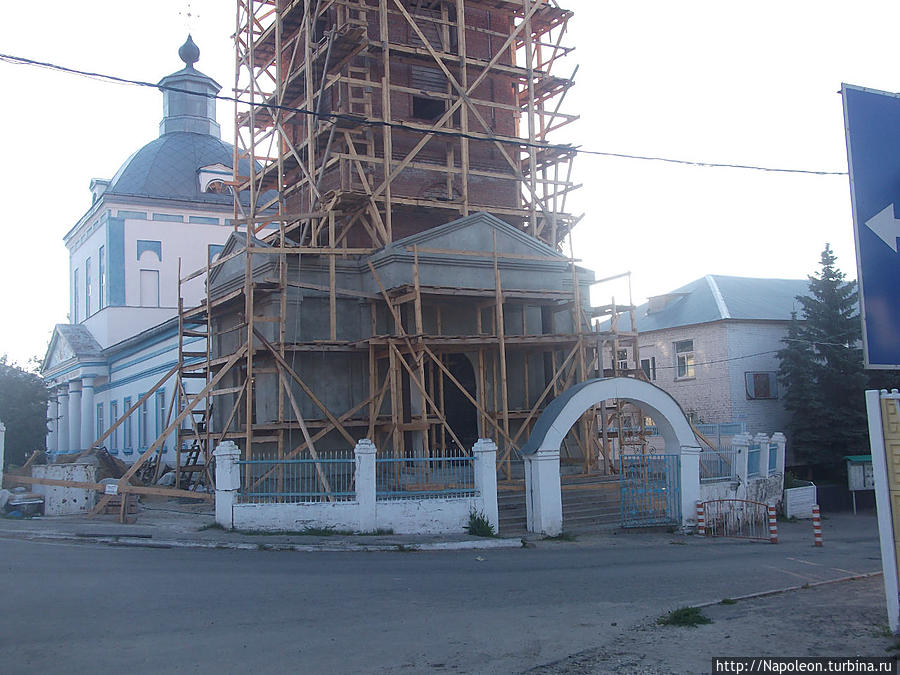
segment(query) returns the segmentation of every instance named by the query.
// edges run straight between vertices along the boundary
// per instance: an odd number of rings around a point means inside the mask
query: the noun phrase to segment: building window
[[[142,269],[140,272],[140,307],[160,307],[159,284],[159,270],[146,270]]]
[[[91,285],[91,260],[88,256],[85,260],[84,268],[85,270],[85,318],[90,317],[91,313],[92,300]]]
[[[628,361],[627,350],[623,349],[619,349],[616,353],[617,369],[619,371],[628,371]]]
[[[78,323],[79,319],[79,278],[78,269],[73,270],[73,310],[72,323]]]
[[[123,423],[123,450],[125,454],[129,454],[133,452],[133,413],[127,417]],[[123,400],[123,408],[126,413],[131,407],[132,402],[130,397],[125,397]]]
[[[139,421],[138,425],[139,441],[139,449],[145,449],[149,444],[150,429],[149,426],[149,400],[144,400],[141,404],[139,410]]]
[[[108,445],[112,454],[117,454],[119,447],[118,441],[119,433],[119,428],[116,428],[112,433],[108,439]],[[118,419],[118,405],[116,401],[110,401],[110,421],[114,424]]]
[[[676,379],[691,378],[695,377],[695,358],[693,340],[682,340],[674,343],[676,360]]]
[[[445,104],[442,100],[416,96],[412,96],[412,117],[418,119],[430,121],[434,121],[441,117],[445,111]]]
[[[98,403],[96,407],[96,424],[94,437],[98,438],[104,433],[106,429],[104,425],[104,409],[103,403]]]
[[[777,399],[778,395],[777,390],[777,380],[775,372],[745,372],[746,395],[748,399],[754,400],[759,399]]]
[[[655,357],[649,357],[651,358],[641,359],[641,368],[646,376],[650,381],[656,381],[656,364]]]
[[[161,390],[156,393],[155,398],[155,407],[156,423],[155,427],[156,431],[156,437],[159,438],[162,434],[166,427],[166,422],[165,391]],[[163,445],[162,452],[166,451],[165,445]]]
[[[99,287],[98,298],[98,310],[104,309],[105,303],[105,247],[100,245],[98,253],[98,283]]]

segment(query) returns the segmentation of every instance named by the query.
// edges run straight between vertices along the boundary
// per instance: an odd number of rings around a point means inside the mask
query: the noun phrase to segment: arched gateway
[[[591,379],[570,388],[563,392],[546,407],[536,422],[528,441],[521,449],[525,462],[527,518],[529,532],[557,535],[562,531],[562,510],[559,466],[560,446],[564,437],[585,411],[604,400],[615,399],[635,404],[653,418],[664,440],[667,453],[680,455],[682,524],[692,523],[699,492],[699,445],[689,423],[680,406],[667,392],[649,383],[632,378],[618,377]]]

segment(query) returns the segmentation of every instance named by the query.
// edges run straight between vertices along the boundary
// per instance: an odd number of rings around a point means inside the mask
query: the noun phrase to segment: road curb
[[[482,541],[459,541],[415,543],[355,544],[350,543],[338,544],[334,543],[318,544],[224,542],[220,541],[200,541],[169,539],[149,539],[145,536],[137,537],[118,535],[109,535],[87,536],[48,532],[1,532],[0,539],[16,539],[30,541],[66,542],[82,544],[94,543],[115,547],[124,547],[166,549],[178,548],[184,549],[231,550],[288,552],[396,552],[510,549],[523,547],[522,539],[486,539]]]
[[[736,601],[734,602],[771,596],[800,590],[804,590],[821,586],[843,582],[860,580],[882,575],[883,571],[876,571],[874,572],[857,574],[831,579],[813,582],[809,582],[804,584],[786,587],[737,596],[731,596],[726,599]],[[721,604],[723,599],[718,600],[694,604],[689,605],[698,608],[703,608]]]

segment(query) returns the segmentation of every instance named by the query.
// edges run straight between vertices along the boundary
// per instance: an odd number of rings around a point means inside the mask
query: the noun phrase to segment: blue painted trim
[[[184,222],[184,219],[182,215],[165,214],[157,213],[152,213],[152,220],[156,221],[173,222]]]
[[[162,242],[157,240],[137,240],[136,245],[136,260],[139,260],[144,252],[149,251],[156,254],[158,261],[162,262]]]
[[[108,362],[104,361],[98,361],[96,362],[77,362],[65,369],[57,372],[49,371],[43,375],[44,380],[55,379],[73,371],[83,368],[99,366],[105,368],[108,366]]]
[[[174,321],[172,327],[155,335],[153,340],[148,340],[145,345],[138,342],[138,345],[127,350],[123,349],[116,351],[109,350],[111,355],[110,362],[112,364],[122,359],[142,351],[151,345],[157,344],[173,336],[177,335],[177,323]]]
[[[125,306],[125,291],[124,218],[110,218],[107,224],[106,235],[106,247],[108,259],[108,286],[107,290],[108,300],[108,306]]]
[[[116,373],[166,353],[175,349],[177,350],[177,344],[161,349],[155,351],[123,364],[114,366],[110,365],[110,373]],[[184,340],[185,346],[204,340],[204,338],[198,337]]]
[[[109,391],[153,375],[157,375],[165,372],[177,363],[177,359],[165,363],[155,368],[146,370],[132,376],[118,380],[110,385],[104,385],[103,391]],[[184,362],[189,365],[202,360],[200,358]]]
[[[139,219],[143,220],[147,220],[147,213],[143,212],[126,210],[118,210],[117,214],[119,218]]]
[[[124,454],[130,454],[134,451],[132,446],[134,441],[133,413],[128,416],[122,426],[123,431],[122,448]],[[123,413],[131,407],[131,396],[123,397]]]
[[[189,216],[189,223],[207,224],[211,224],[216,225],[220,224],[220,219],[212,217],[196,216]]]

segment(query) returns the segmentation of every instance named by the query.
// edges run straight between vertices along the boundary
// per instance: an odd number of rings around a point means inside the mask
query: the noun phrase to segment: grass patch
[[[564,531],[557,535],[550,536],[546,536],[542,539],[549,541],[563,541],[572,542],[577,540],[577,536],[569,532]]]
[[[496,533],[493,526],[486,517],[483,512],[477,512],[473,511],[469,513],[469,518],[466,530],[469,535],[484,537],[495,537]]]
[[[224,530],[225,528],[217,522],[212,522],[214,523],[209,523],[202,526],[198,528],[199,532],[210,530]]]
[[[732,605],[737,604],[737,600],[736,600],[732,598],[725,598],[721,600],[720,604],[725,605]]]
[[[359,531],[358,536],[376,536],[393,535],[394,531],[391,529],[376,529],[376,530],[360,532]]]
[[[397,543],[395,546],[396,551],[401,552],[414,552],[419,549],[415,546],[409,546],[402,544]]]
[[[893,643],[886,648],[885,651],[900,651],[900,638],[895,638]]]
[[[705,616],[699,608],[695,607],[681,607],[670,612],[657,620],[658,625],[694,627],[699,625],[712,623],[712,620]]]

